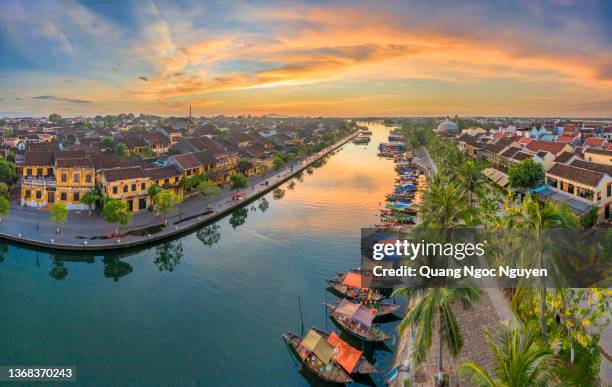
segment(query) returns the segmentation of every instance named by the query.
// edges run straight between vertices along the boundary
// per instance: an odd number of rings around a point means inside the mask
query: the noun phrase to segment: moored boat
[[[342,300],[337,306],[329,304],[325,304],[329,310],[332,318],[340,327],[353,335],[365,341],[381,342],[392,338],[379,328],[373,325],[373,320],[375,316],[370,310],[358,304],[352,304],[346,300]]]
[[[395,312],[400,309],[401,305],[397,304],[391,304],[379,302],[375,302],[370,304],[362,305],[366,308],[370,309],[371,312],[375,310],[375,317],[383,316],[391,314]],[[339,305],[341,301],[337,301],[335,305]]]
[[[322,330],[315,328],[310,328],[322,336],[331,344],[336,348],[334,356],[334,360],[350,374],[371,374],[379,371],[363,356],[363,352],[351,346],[347,342],[343,340],[334,332],[329,334]]]
[[[325,381],[335,383],[349,383],[353,380],[346,371],[332,359],[334,354],[335,348],[322,336],[316,331],[311,329],[303,339],[299,336],[289,331],[282,335],[285,341],[289,344],[304,366],[314,374]]]
[[[335,278],[328,280],[329,287],[346,298],[352,300],[361,300],[380,301],[385,298],[385,297],[374,289],[368,288],[371,281],[369,277],[360,273],[350,272],[346,274],[338,274]]]

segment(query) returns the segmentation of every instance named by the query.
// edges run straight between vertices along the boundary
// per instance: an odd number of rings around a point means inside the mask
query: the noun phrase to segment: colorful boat
[[[385,298],[385,297],[374,289],[370,289],[371,278],[360,273],[350,272],[346,274],[338,274],[335,278],[328,280],[329,287],[346,298],[352,300],[359,300],[380,301]]]
[[[363,352],[353,347],[342,339],[334,332],[329,334],[322,330],[315,328],[310,328],[325,338],[329,343],[335,347],[335,352],[333,358],[333,360],[343,368],[348,374],[372,374],[379,371],[363,356]]]
[[[379,302],[375,302],[369,304],[361,305],[369,309],[373,313],[375,313],[375,317],[385,316],[393,313],[400,309],[401,305],[397,304],[390,304]],[[336,304],[337,306],[342,301],[337,301]]]
[[[303,339],[289,331],[281,335],[284,339],[291,347],[305,367],[318,377],[325,381],[335,383],[349,383],[353,380],[346,371],[332,359],[334,355],[335,347],[316,331],[311,329]]]
[[[362,340],[374,342],[381,342],[392,338],[379,328],[373,325],[373,321],[375,314],[370,309],[366,308],[359,304],[353,304],[343,299],[337,306],[329,304],[325,304],[331,313],[331,318],[343,329]]]

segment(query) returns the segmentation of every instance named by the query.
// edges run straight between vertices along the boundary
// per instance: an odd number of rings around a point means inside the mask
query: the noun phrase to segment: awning
[[[503,187],[507,186],[509,182],[509,178],[508,175],[494,168],[487,168],[482,171],[483,174],[496,183],[502,187]]]
[[[310,330],[302,341],[302,345],[311,351],[325,364],[329,363],[334,353],[334,346],[333,346],[314,330]]]
[[[371,278],[363,275],[359,273],[350,272],[345,275],[342,284],[351,287],[365,289],[369,288],[371,282]]]
[[[341,339],[339,337],[334,331],[328,338],[328,342],[336,348],[336,353],[334,356],[334,360],[343,368],[350,374],[358,363],[361,356],[362,352],[352,347],[347,343]]]
[[[359,304],[352,304],[346,300],[342,300],[333,312],[346,316],[354,321],[359,322],[367,327],[371,326],[373,321],[376,314],[376,310],[373,314],[370,309],[366,308]]]

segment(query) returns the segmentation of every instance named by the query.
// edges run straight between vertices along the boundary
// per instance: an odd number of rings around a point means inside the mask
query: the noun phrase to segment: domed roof
[[[439,133],[439,134],[448,135],[456,135],[458,132],[458,126],[453,122],[447,119],[446,119],[438,125],[435,131]]]

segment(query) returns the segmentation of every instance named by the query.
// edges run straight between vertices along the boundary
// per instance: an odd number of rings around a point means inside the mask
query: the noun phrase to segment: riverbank
[[[55,233],[56,226],[50,222],[48,212],[28,207],[12,206],[10,214],[2,219],[0,226],[0,238],[23,244],[57,250],[80,251],[94,251],[124,249],[152,243],[179,235],[216,220],[240,208],[272,190],[300,173],[353,139],[360,131],[355,131],[333,145],[316,154],[295,162],[278,172],[272,172],[264,176],[256,176],[249,180],[249,188],[242,191],[243,197],[239,202],[232,200],[233,191],[226,189],[213,201],[210,210],[207,202],[198,196],[186,199],[175,214],[168,216],[168,226],[165,225],[166,216],[157,216],[151,212],[135,215],[131,227],[121,228],[119,237],[112,237],[114,225],[107,223],[99,216],[88,216],[86,211],[73,211],[69,216],[67,224],[63,226],[61,235]]]

